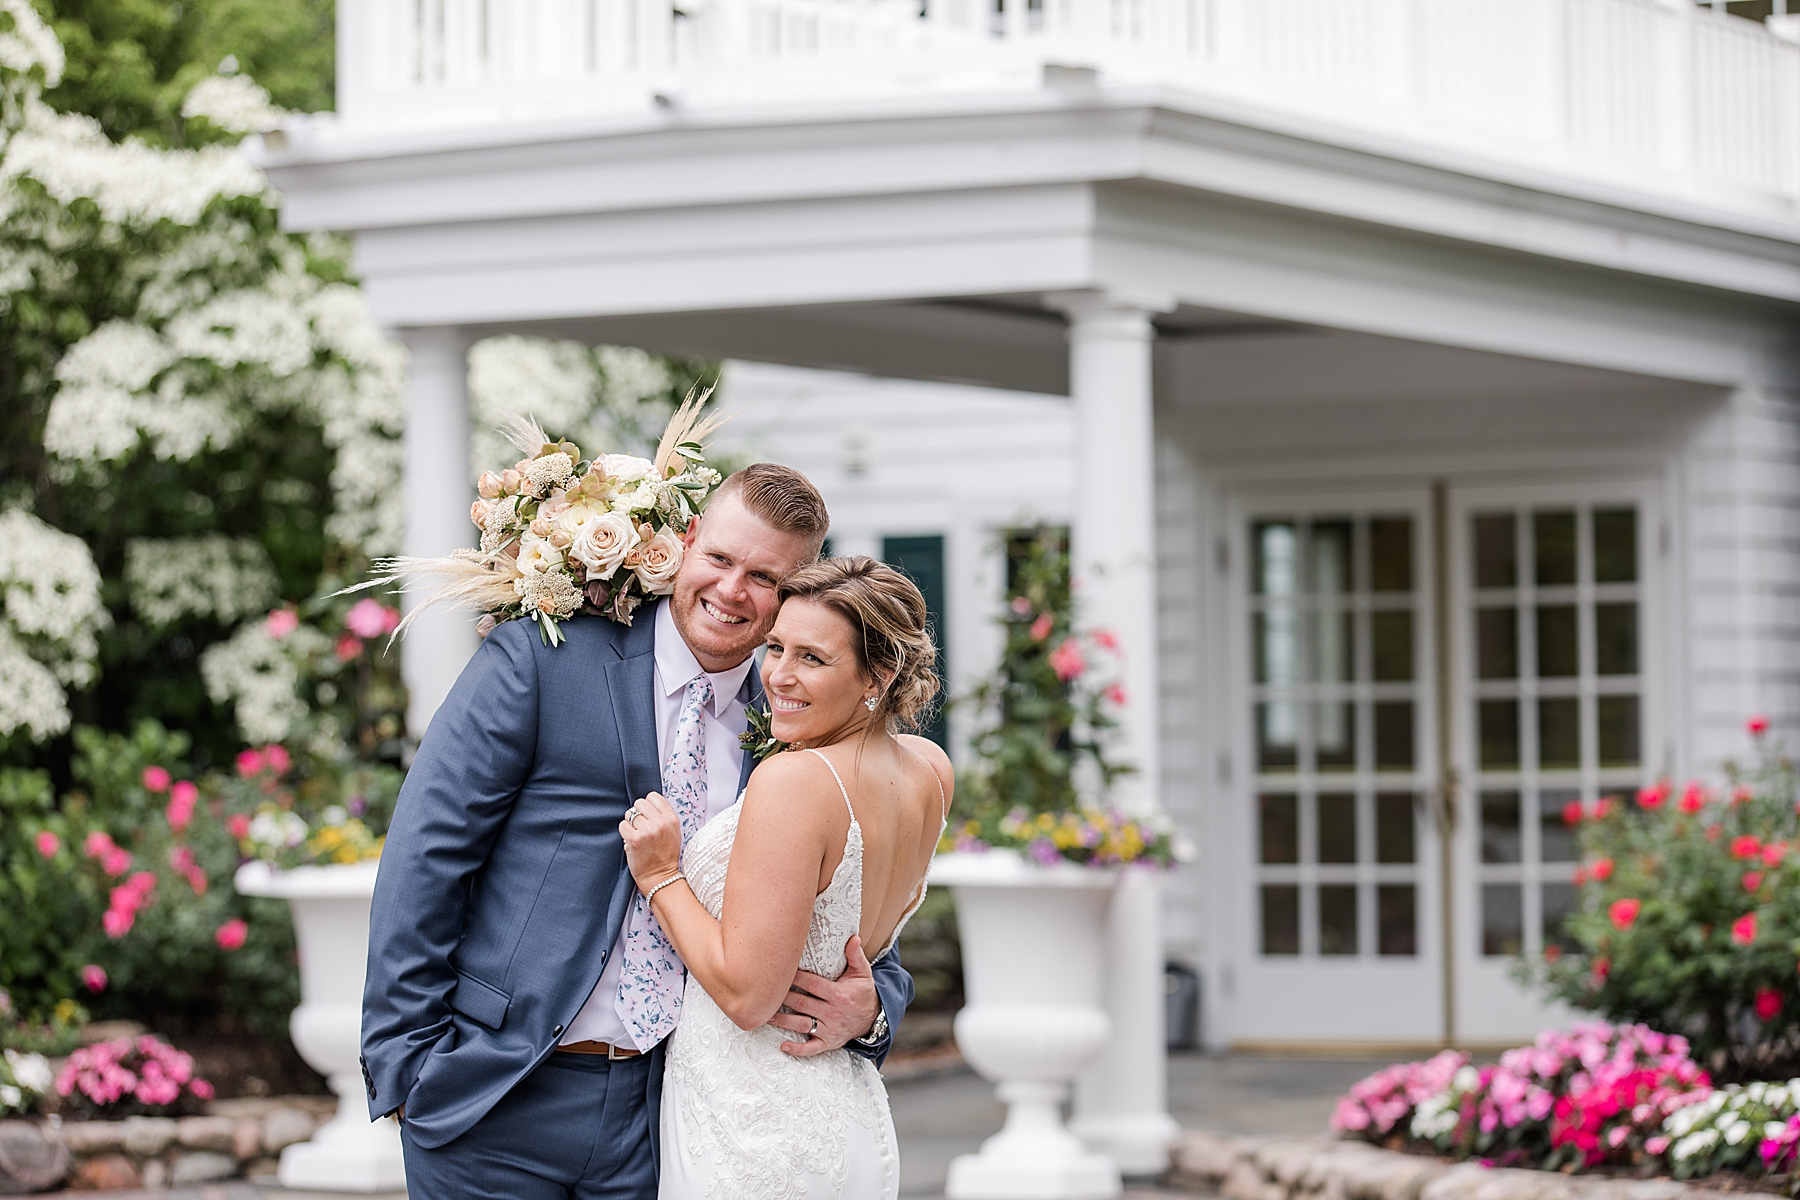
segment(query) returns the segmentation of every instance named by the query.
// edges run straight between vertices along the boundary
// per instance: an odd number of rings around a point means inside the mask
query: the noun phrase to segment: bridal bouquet
[[[556,646],[564,639],[558,623],[584,611],[630,625],[634,611],[646,598],[670,593],[684,553],[683,535],[723,477],[704,462],[704,442],[724,420],[699,414],[710,392],[691,391],[664,431],[654,460],[626,454],[599,454],[589,461],[572,442],[551,439],[535,422],[516,416],[503,431],[525,455],[512,468],[482,475],[470,517],[480,531],[480,550],[461,550],[446,558],[383,560],[380,576],[361,587],[401,581],[431,589],[400,625],[398,633],[423,609],[437,602],[482,613],[478,628],[483,637],[502,621],[521,617],[535,621],[544,644]]]

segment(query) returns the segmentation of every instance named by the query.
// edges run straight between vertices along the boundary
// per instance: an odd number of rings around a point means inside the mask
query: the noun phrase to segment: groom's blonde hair
[[[723,481],[709,501],[709,505],[734,496],[750,512],[778,531],[805,537],[810,545],[809,561],[817,557],[829,530],[829,515],[823,498],[804,474],[790,467],[773,463],[756,463],[735,472]]]

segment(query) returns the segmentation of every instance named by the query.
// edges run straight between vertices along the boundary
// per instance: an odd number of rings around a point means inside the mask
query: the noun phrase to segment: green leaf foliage
[[[1730,771],[1730,786],[1722,792],[1694,783],[1679,791],[1666,782],[1629,796],[1573,805],[1565,818],[1579,825],[1581,904],[1564,926],[1570,949],[1552,944],[1540,961],[1521,961],[1517,974],[1549,995],[1617,1022],[1639,1022],[1689,1038],[1696,1058],[1721,1081],[1775,1078],[1800,1073],[1800,826],[1793,764],[1773,748],[1759,744],[1756,764]]]

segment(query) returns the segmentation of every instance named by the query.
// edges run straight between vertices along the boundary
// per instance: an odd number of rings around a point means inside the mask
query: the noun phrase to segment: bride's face
[[[870,714],[863,701],[877,690],[860,668],[851,641],[854,632],[849,621],[828,607],[803,598],[793,598],[782,605],[767,639],[767,651],[762,664],[762,678],[769,701],[774,737],[787,743],[814,746],[831,743],[868,721]]]

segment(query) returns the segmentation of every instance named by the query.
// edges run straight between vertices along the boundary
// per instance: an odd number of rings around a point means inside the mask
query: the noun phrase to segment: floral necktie
[[[635,896],[628,918],[616,1011],[639,1049],[647,1051],[674,1029],[680,1014],[685,971],[669,940],[641,895]],[[662,771],[663,794],[680,818],[683,848],[704,823],[707,809],[707,763],[704,722],[705,710],[714,701],[711,679],[703,672],[688,683],[667,762]]]

